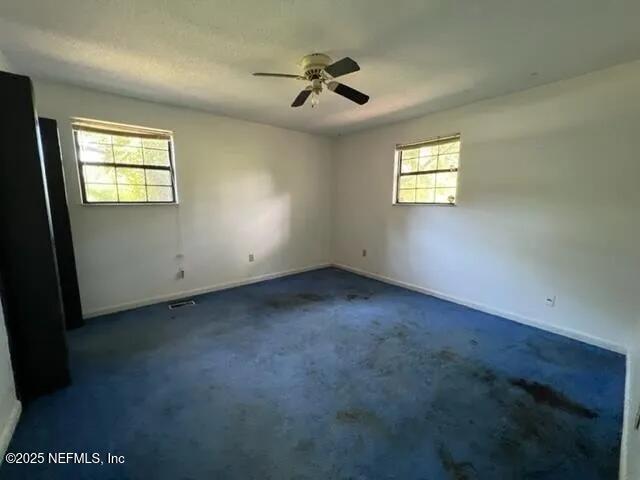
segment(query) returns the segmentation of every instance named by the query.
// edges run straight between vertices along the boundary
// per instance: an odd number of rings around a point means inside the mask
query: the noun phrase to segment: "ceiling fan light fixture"
[[[313,91],[311,97],[311,107],[314,108],[319,105],[319,94],[315,91]]]

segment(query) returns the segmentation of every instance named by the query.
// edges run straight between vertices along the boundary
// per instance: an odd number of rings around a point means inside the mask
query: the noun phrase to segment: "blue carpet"
[[[441,300],[334,269],[325,269],[197,297],[198,306],[169,311],[165,303],[102,317],[69,334],[73,386],[35,401],[26,407],[8,451],[13,452],[74,452],[99,453],[105,464],[71,464],[1,465],[0,479],[399,479],[548,479],[617,479],[622,418],[625,365],[623,356]],[[106,465],[106,453],[125,456],[125,464]]]

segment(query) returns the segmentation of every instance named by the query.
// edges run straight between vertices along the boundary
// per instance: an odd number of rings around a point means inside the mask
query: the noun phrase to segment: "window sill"
[[[86,207],[119,206],[179,206],[179,202],[137,202],[139,203],[131,202],[121,202],[123,203],[116,202],[112,203],[104,202],[99,202],[89,203],[81,202],[79,206]]]
[[[417,202],[413,203],[398,202],[394,202],[392,206],[425,206],[446,207],[456,207],[457,205],[458,204],[442,203],[421,203]]]

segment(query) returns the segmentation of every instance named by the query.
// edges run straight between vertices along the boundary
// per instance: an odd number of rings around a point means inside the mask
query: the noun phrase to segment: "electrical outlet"
[[[185,277],[185,273],[184,269],[179,269],[177,273],[177,279],[184,279]]]
[[[554,307],[556,302],[556,296],[554,295],[550,296],[547,296],[545,299],[545,305],[549,307]]]
[[[254,262],[255,258],[253,253],[252,253],[248,255],[249,262]]]
[[[368,250],[364,249],[362,251],[362,257],[366,257],[367,255],[367,251]]]

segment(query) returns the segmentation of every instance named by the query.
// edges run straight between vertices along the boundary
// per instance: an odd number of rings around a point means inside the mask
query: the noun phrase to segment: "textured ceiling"
[[[316,133],[339,134],[413,117],[640,58],[640,38],[638,34],[639,0],[317,0],[313,1],[291,0],[3,0],[0,4],[0,48],[17,70],[34,76],[160,102],[193,107],[227,115]],[[297,72],[296,63],[303,54],[320,51],[337,59],[349,54],[359,62],[363,70],[347,77],[342,81],[371,95],[372,100],[362,108],[330,92],[323,93],[320,106],[313,110],[307,106],[293,110],[289,105],[303,84],[298,81],[251,77],[253,71]]]

